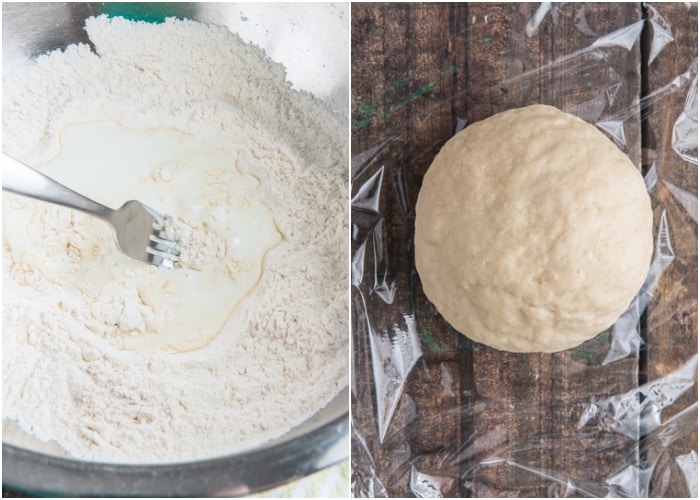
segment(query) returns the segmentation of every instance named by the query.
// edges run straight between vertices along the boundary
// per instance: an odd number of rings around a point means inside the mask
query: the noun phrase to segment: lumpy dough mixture
[[[425,175],[416,206],[415,262],[427,297],[452,326],[471,339],[502,350],[517,352],[553,352],[571,348],[593,337],[610,326],[623,313],[646,279],[653,248],[651,203],[642,176],[628,158],[594,126],[550,106],[536,105],[500,113],[466,128],[445,144]]]
[[[348,382],[347,264],[348,260],[347,129],[323,105],[308,95],[292,90],[282,67],[223,27],[172,19],[156,25],[103,16],[86,20],[86,29],[95,48],[77,44],[43,56],[3,77],[3,148],[7,153],[113,208],[134,198],[167,215],[166,232],[181,243],[182,267],[176,270],[160,269],[128,258],[117,251],[111,229],[105,223],[78,211],[3,193],[3,434],[15,427],[80,459],[132,463],[187,461],[241,451],[280,436],[324,407]]]

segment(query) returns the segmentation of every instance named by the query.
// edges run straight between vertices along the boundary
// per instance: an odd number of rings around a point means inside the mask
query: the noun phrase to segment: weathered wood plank
[[[464,92],[464,79],[455,78],[457,64],[466,58],[466,46],[458,41],[465,31],[466,5],[454,5],[437,8],[429,6],[354,4],[351,32],[353,65],[352,92],[356,108],[353,115],[353,157],[388,141],[376,160],[359,169],[353,180],[353,193],[383,168],[384,181],[381,187],[379,217],[369,219],[357,207],[353,209],[353,223],[364,218],[364,234],[358,231],[353,239],[353,253],[366,242],[371,226],[374,243],[377,227],[386,244],[387,281],[395,286],[391,306],[373,290],[375,279],[364,281],[353,289],[355,315],[366,313],[376,335],[391,337],[394,328],[405,329],[404,315],[411,315],[415,324],[415,334],[423,339],[424,355],[405,382],[405,389],[381,444],[377,419],[376,387],[382,383],[376,380],[365,329],[355,331],[355,366],[361,367],[353,373],[353,424],[362,436],[362,447],[355,439],[352,465],[372,469],[392,497],[411,495],[409,457],[422,457],[418,468],[439,469],[445,443],[462,443],[459,408],[461,395],[451,391],[455,384],[447,381],[464,377],[463,358],[471,353],[457,348],[464,340],[450,332],[422,293],[413,268],[412,244],[413,230],[413,209],[422,175],[464,109],[455,109],[449,96]],[[453,478],[445,486],[445,494],[457,493],[457,481]],[[368,480],[355,474],[353,481]]]
[[[648,117],[645,123],[645,168],[656,168],[659,177],[654,192],[659,204],[655,212],[659,219],[664,209],[673,251],[675,257],[659,280],[646,315],[642,370],[643,381],[651,384],[679,369],[698,352],[697,335],[698,328],[697,291],[698,256],[697,251],[697,207],[698,181],[697,166],[681,157],[683,149],[673,142],[673,129],[683,125],[677,122],[683,111],[692,81],[682,78],[677,81],[683,86],[678,90],[669,84],[689,69],[694,61],[697,65],[698,27],[697,4],[659,3],[645,7],[649,28],[645,34],[643,61],[648,79],[643,104]],[[697,402],[697,379],[696,384],[663,410],[661,423],[674,428],[675,438],[666,447],[660,446],[654,433],[642,443],[642,457],[646,462],[657,465],[648,492],[650,496],[685,497],[690,494],[676,457],[697,451],[697,413],[689,419],[677,419],[678,425],[670,420]],[[695,208],[686,203],[695,199]]]

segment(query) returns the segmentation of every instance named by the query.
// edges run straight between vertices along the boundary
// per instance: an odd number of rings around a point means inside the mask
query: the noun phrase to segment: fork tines
[[[149,237],[150,243],[147,249],[150,263],[157,266],[171,269],[178,266],[179,260],[180,252],[177,246],[177,242],[167,238],[163,230],[163,226],[155,221],[153,224],[154,232]]]

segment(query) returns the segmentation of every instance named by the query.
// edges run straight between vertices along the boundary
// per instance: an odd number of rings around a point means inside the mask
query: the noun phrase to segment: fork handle
[[[74,191],[36,170],[2,152],[2,190],[75,209],[76,209],[109,221],[113,210]]]

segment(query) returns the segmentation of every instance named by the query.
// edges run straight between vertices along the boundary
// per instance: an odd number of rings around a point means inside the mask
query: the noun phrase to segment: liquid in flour
[[[216,336],[235,307],[259,281],[265,254],[282,240],[269,210],[257,195],[259,181],[251,175],[241,174],[236,167],[237,151],[213,148],[175,129],[129,130],[112,123],[88,123],[68,126],[61,132],[61,153],[38,168],[64,184],[108,206],[117,207],[127,200],[136,199],[169,216],[167,230],[178,240],[182,253],[182,268],[171,270],[161,269],[134,261],[117,251],[111,229],[102,221],[81,213],[73,214],[68,227],[60,227],[66,221],[51,214],[70,209],[25,199],[13,201],[13,208],[5,217],[5,228],[16,256],[36,254],[36,242],[30,233],[40,224],[51,236],[65,243],[66,254],[51,256],[56,262],[54,280],[90,298],[91,318],[89,329],[120,349],[156,348],[172,352],[192,351],[205,346]],[[66,303],[70,308],[71,299],[68,291]]]
[[[60,132],[77,123],[113,122],[150,136],[153,129],[176,129],[204,143],[229,152],[229,160],[216,169],[230,171],[230,165],[262,182],[256,190],[271,212],[282,240],[265,255],[261,279],[234,308],[222,331],[204,348],[176,354],[159,348],[116,349],[115,329],[129,319],[126,297],[112,296],[107,288],[100,304],[61,281],[68,271],[82,267],[77,252],[113,250],[114,239],[90,247],[84,240],[95,236],[82,228],[88,220],[110,233],[104,224],[76,211],[16,197],[3,196],[3,224],[12,223],[7,207],[33,202],[47,211],[28,232],[3,231],[3,417],[43,442],[51,441],[79,460],[147,464],[204,459],[248,450],[278,437],[308,419],[331,400],[348,382],[348,296],[347,275],[349,227],[347,129],[316,100],[289,87],[283,69],[256,47],[246,44],[224,27],[171,18],[158,25],[102,16],[85,20],[91,45],[73,45],[44,57],[3,80],[3,143],[8,153],[31,166],[40,166],[58,155]],[[143,180],[152,185],[178,178],[178,161],[169,159]],[[95,184],[122,182],[115,175],[96,172]],[[143,200],[164,213],[183,217],[150,197]],[[21,240],[28,240],[35,251],[39,241],[44,252],[26,253]],[[222,237],[219,228],[204,218],[190,223],[204,224]],[[221,290],[209,289],[207,299],[218,300]],[[148,322],[169,315],[166,309],[150,318],[143,312]],[[60,243],[55,240],[56,230],[67,234]],[[24,443],[4,433],[5,441]],[[208,256],[217,259],[216,245]],[[118,206],[121,198],[105,202]]]

